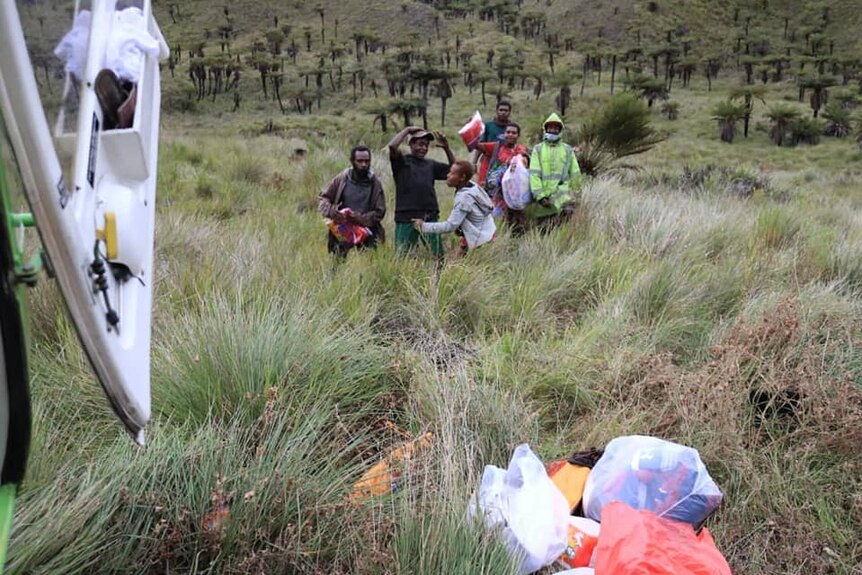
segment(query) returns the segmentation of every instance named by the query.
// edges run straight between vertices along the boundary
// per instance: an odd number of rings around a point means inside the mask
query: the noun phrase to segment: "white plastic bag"
[[[696,528],[718,507],[722,499],[722,493],[710,476],[698,453],[695,449],[653,437],[641,436],[626,436],[613,439],[606,447],[603,455],[596,464],[587,479],[583,495],[584,513],[588,517],[600,522],[602,508],[608,503],[618,500],[635,509],[652,511],[659,516],[690,524]]]
[[[532,199],[530,192],[530,174],[526,164],[526,158],[522,155],[518,155],[510,160],[509,167],[503,175],[501,184],[504,200],[509,208],[515,210],[523,210]]]
[[[566,499],[549,478],[542,463],[533,453],[526,443],[516,447],[507,471],[491,465],[485,467],[478,492],[471,498],[468,510],[468,517],[474,520],[478,512],[487,528],[500,528],[505,541],[516,557],[520,558],[520,574],[531,573],[556,561],[568,545],[568,523],[569,511]]]

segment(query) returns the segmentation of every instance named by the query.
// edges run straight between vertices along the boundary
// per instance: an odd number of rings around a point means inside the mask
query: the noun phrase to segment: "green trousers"
[[[438,234],[425,234],[415,229],[411,223],[402,223],[396,222],[395,233],[395,247],[397,251],[408,251],[421,242],[425,244],[435,256],[440,257],[444,256],[444,250],[441,236]]]

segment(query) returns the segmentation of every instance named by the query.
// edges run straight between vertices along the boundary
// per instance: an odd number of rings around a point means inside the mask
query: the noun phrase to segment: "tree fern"
[[[650,113],[647,106],[632,95],[624,93],[613,98],[592,118],[581,129],[581,144],[582,150],[578,158],[582,171],[590,175],[595,175],[612,168],[619,159],[645,152],[666,139],[666,135],[655,130],[650,122]]]

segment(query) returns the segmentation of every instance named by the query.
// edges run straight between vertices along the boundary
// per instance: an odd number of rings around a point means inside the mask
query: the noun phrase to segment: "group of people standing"
[[[579,187],[581,174],[574,148],[561,140],[564,123],[557,114],[551,114],[543,124],[543,139],[530,150],[519,142],[522,128],[510,119],[512,104],[501,100],[496,107],[494,119],[486,122],[481,140],[473,146],[471,160],[457,160],[446,137],[441,132],[430,132],[415,126],[407,126],[389,141],[388,150],[395,187],[395,250],[406,251],[420,244],[425,244],[436,257],[443,258],[444,250],[441,234],[456,232],[460,237],[460,251],[467,252],[493,240],[496,235],[495,215],[505,220],[516,234],[531,226],[545,229],[569,219],[574,209],[576,192]],[[350,153],[351,166],[330,181],[319,197],[319,212],[333,222],[364,227],[369,231],[360,242],[346,241],[330,231],[328,245],[330,253],[345,256],[351,248],[375,248],[386,236],[381,222],[387,210],[382,182],[371,170],[371,150],[364,146],[356,146]],[[532,199],[523,210],[513,210],[506,204],[501,183],[506,171],[514,168],[514,162],[526,162],[529,167],[529,186]],[[443,180],[455,191],[453,210],[447,219],[441,222],[434,182]],[[427,157],[432,141],[445,152],[447,164]],[[410,153],[401,151],[405,139]]]

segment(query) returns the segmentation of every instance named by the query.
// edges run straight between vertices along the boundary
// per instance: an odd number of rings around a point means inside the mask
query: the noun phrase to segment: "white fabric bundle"
[[[133,7],[114,12],[113,20],[100,69],[107,68],[115,72],[120,80],[136,83],[139,78],[144,55],[159,56],[159,43],[147,30],[147,23],[140,8]],[[91,18],[91,11],[83,10],[76,15],[72,29],[62,39],[54,50],[54,54],[65,62],[65,70],[82,80],[86,62]]]

